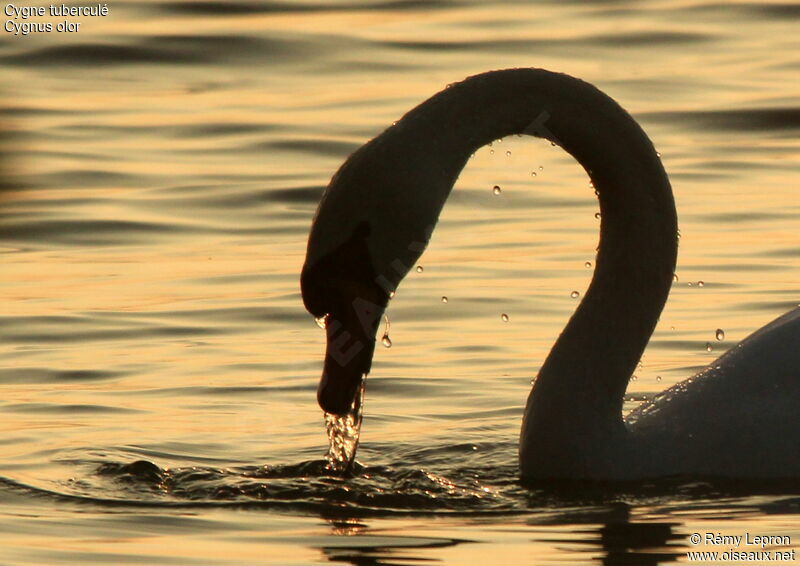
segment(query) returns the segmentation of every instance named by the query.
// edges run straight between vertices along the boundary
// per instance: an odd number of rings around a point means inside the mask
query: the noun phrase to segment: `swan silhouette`
[[[669,180],[652,143],[633,118],[614,101],[593,86],[570,76],[539,69],[511,69],[482,73],[450,86],[410,111],[403,118],[352,154],[335,174],[323,196],[312,225],[300,284],[307,311],[326,320],[327,348],[318,394],[319,405],[328,413],[347,414],[370,366],[379,322],[392,292],[425,248],[445,200],[471,153],[485,144],[511,134],[528,134],[549,139],[570,153],[587,171],[599,196],[602,221],[595,273],[586,294],[542,365],[528,399],[521,430],[519,460],[524,478],[631,479],[682,474],[748,478],[800,477],[800,309],[791,311],[751,335],[696,375],[672,387],[623,418],[622,409],[626,385],[654,329],[672,284],[677,252],[677,216]]]

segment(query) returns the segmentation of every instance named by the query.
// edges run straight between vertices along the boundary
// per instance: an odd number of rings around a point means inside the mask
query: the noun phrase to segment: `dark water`
[[[453,81],[490,68],[541,66],[583,77],[616,98],[642,123],[661,153],[675,191],[682,232],[677,283],[629,392],[627,410],[679,380],[799,301],[800,141],[798,5],[780,3],[622,2],[113,2],[106,17],[78,17],[79,33],[0,33],[2,179],[0,183],[0,446],[0,562],[12,564],[145,563],[406,564],[430,561],[453,563],[552,563],[659,564],[686,560],[688,550],[729,550],[690,544],[690,533],[787,535],[792,540],[769,550],[797,548],[800,496],[796,482],[745,483],[686,477],[632,484],[520,484],[517,473],[516,438],[529,382],[589,281],[596,243],[596,203],[580,166],[546,142],[514,138],[477,152],[460,179],[418,272],[408,276],[390,307],[392,348],[378,351],[368,383],[359,462],[351,477],[337,477],[324,469],[325,431],[315,397],[325,338],[302,307],[298,282],[310,220],[324,185],[347,155],[414,105]]]

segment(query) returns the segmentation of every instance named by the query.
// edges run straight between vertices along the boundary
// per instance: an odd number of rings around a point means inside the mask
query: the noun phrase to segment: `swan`
[[[696,375],[676,385],[622,417],[623,397],[629,380],[654,329],[671,287],[677,256],[677,216],[670,183],[655,148],[635,120],[612,99],[588,83],[565,74],[527,68],[485,72],[451,85],[415,108],[355,152],[342,165],[324,192],[312,224],[301,279],[304,306],[326,327],[327,347],[317,398],[322,410],[337,415],[347,414],[371,365],[377,328],[390,296],[426,247],[446,198],[472,152],[490,142],[511,134],[527,134],[548,139],[570,153],[587,171],[597,192],[601,211],[600,239],[593,277],[587,292],[542,365],[527,401],[520,435],[519,462],[523,479],[629,480],[682,474],[745,478],[800,478],[800,308],[790,311],[746,338]]]

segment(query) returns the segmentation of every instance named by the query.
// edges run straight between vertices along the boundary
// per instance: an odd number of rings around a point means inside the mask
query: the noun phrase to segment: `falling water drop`
[[[699,287],[703,287],[705,285],[704,281],[701,280],[697,282],[697,286]]]
[[[329,447],[326,457],[329,469],[340,474],[345,473],[351,468],[354,462],[360,435],[360,429],[362,420],[365,385],[366,380],[364,375],[351,408],[345,416],[338,416],[325,412],[326,430],[329,442]]]
[[[490,149],[490,155],[492,155],[496,152],[495,151],[494,149]]]
[[[422,273],[424,270],[423,266],[419,265],[416,268],[416,272],[418,273]]]
[[[579,297],[580,295],[580,293],[576,290],[575,290],[570,293],[570,297],[574,299]]]
[[[711,344],[707,342],[705,348],[707,352],[711,352],[713,349],[712,345]]]
[[[592,263],[590,261],[586,261],[584,264],[584,267],[587,268],[587,269],[592,267]]]
[[[326,328],[329,315],[330,314],[325,314],[324,316],[318,317],[315,318],[315,322],[319,328],[324,329]]]
[[[717,340],[722,342],[725,338],[725,333],[723,329],[722,329],[717,328],[715,335]]]
[[[673,280],[674,282],[678,282],[679,280],[678,274],[676,273],[674,273],[673,276]]]
[[[658,381],[658,382],[662,381],[662,377],[659,375],[660,376],[656,376],[656,381]]]
[[[509,317],[506,313],[502,313],[501,315],[501,319],[503,322],[507,322],[509,321]]]
[[[441,298],[441,302],[444,303],[448,303],[448,297],[446,296],[442,296]]]
[[[391,291],[390,291],[388,295],[389,299],[393,299],[395,297],[396,293],[397,292],[393,290]]]
[[[538,169],[539,171],[543,171],[543,166],[539,166]]]
[[[534,171],[532,171],[531,174],[532,177],[536,177],[537,175],[538,174]]]
[[[391,348],[392,342],[389,336],[390,324],[389,320],[388,315],[384,315],[385,327],[383,335],[381,341],[382,345],[387,348]]]
[[[600,219],[601,218],[601,214],[600,212],[596,212],[594,215],[594,216],[596,219]]]
[[[658,151],[656,151],[656,155],[659,159],[661,157],[661,153]]]
[[[492,190],[494,195],[500,195],[502,191],[502,190],[499,185],[494,185],[493,189]]]
[[[631,380],[632,381],[636,381],[638,380],[638,376],[636,375],[632,375]]]
[[[507,157],[510,157],[512,153],[510,150],[507,150],[505,153]]]

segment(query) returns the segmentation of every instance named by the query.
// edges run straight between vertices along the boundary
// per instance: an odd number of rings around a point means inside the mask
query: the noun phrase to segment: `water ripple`
[[[453,7],[463,2],[439,0],[385,0],[374,2],[352,2],[320,3],[265,1],[256,2],[240,1],[227,2],[209,1],[163,2],[156,5],[158,9],[165,12],[192,15],[234,16],[252,14],[272,14],[306,12],[340,12],[363,11],[407,11],[428,10]]]
[[[295,58],[305,51],[296,44],[298,40],[257,38],[241,35],[153,36],[140,40],[135,44],[87,43],[46,47],[34,49],[0,57],[0,62],[8,65],[50,67],[72,66],[81,67],[94,67],[133,64],[210,64],[226,62],[251,60],[255,57],[268,58]]]
[[[766,108],[761,107],[730,110],[685,111],[677,112],[660,112],[644,114],[642,118],[651,119],[660,123],[671,124],[679,124],[695,130],[701,130],[714,129],[720,131],[740,131],[745,132],[795,130],[800,129],[800,107]]]

